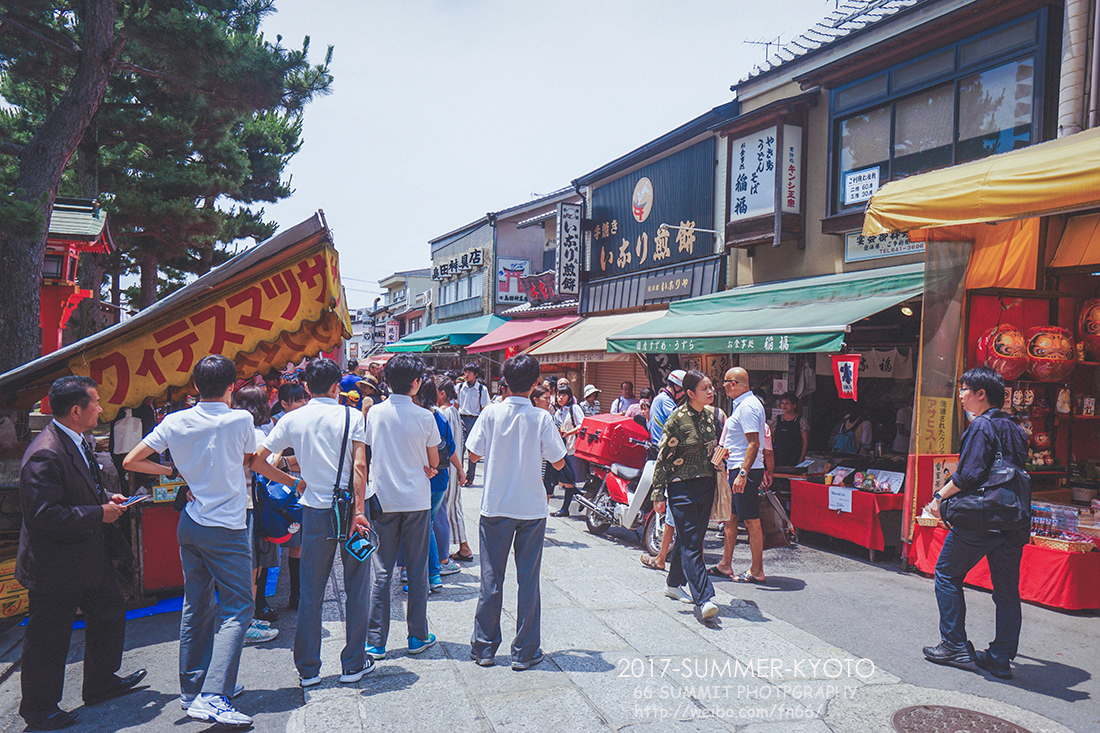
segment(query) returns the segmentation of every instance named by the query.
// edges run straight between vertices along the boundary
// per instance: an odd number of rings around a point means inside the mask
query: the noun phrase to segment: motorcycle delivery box
[[[620,415],[602,414],[585,417],[575,445],[575,455],[579,458],[602,467],[610,467],[612,463],[618,463],[631,468],[640,469],[644,467],[647,456],[645,447],[634,442],[643,443],[649,440],[649,432],[632,418]]]

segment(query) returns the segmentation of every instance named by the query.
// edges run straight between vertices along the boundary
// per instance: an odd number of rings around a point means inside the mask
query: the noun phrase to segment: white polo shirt
[[[542,461],[553,463],[566,457],[566,447],[548,411],[532,405],[527,397],[511,396],[480,416],[466,442],[466,448],[476,455],[485,457],[485,483],[480,514],[491,517],[507,517],[520,520],[541,519],[547,517],[547,502],[541,476]]]
[[[745,392],[732,402],[730,417],[726,420],[724,447],[730,450],[726,465],[730,469],[740,469],[748,449],[747,433],[756,433],[761,443],[751,469],[764,469],[763,453],[767,426],[765,409],[759,399],[750,392]]]
[[[242,530],[246,528],[246,512],[248,497],[248,479],[244,463],[245,455],[256,452],[258,445],[252,415],[244,410],[233,410],[223,402],[202,401],[190,408],[167,415],[142,442],[157,453],[170,450],[173,462],[195,499],[184,508],[193,521],[203,526]]]
[[[292,448],[300,466],[301,477],[306,483],[306,489],[299,500],[300,504],[315,509],[331,509],[341,443],[343,439],[346,414],[350,413],[348,440],[339,485],[344,488],[352,475],[354,442],[365,443],[364,420],[360,410],[339,405],[335,399],[324,397],[314,397],[303,407],[285,414],[276,424],[263,443],[263,447],[274,453]],[[370,496],[369,488],[365,496]]]
[[[408,395],[393,394],[385,401],[369,410],[366,421],[365,442],[371,447],[370,480],[370,493],[376,494],[384,512],[410,512],[429,510],[431,505],[430,482],[423,469],[428,465],[427,447],[438,447],[441,437],[434,414],[414,403]]]
[[[478,416],[484,409],[491,404],[491,400],[487,388],[477,380],[472,387],[467,381],[463,380],[457,387],[458,407],[461,415]]]

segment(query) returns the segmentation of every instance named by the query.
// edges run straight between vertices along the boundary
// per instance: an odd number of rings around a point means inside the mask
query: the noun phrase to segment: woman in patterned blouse
[[[678,537],[678,547],[672,554],[665,592],[668,597],[687,603],[694,603],[698,614],[704,621],[717,615],[718,609],[713,600],[715,593],[706,568],[703,555],[703,541],[711,513],[716,482],[715,470],[711,460],[718,443],[719,421],[711,404],[714,398],[714,389],[710,378],[700,371],[691,370],[682,378],[687,400],[668,417],[658,448],[658,456],[655,469],[653,497],[656,511],[663,512],[667,495]],[[690,589],[690,595],[682,587],[686,582]]]

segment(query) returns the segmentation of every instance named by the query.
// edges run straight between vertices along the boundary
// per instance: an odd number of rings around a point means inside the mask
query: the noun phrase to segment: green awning
[[[508,319],[491,314],[455,321],[433,324],[418,330],[394,343],[387,345],[386,352],[407,352],[422,353],[437,348],[452,348],[468,346],[505,323]]]
[[[840,351],[849,325],[922,294],[924,279],[924,264],[917,264],[737,288],[715,294],[672,303],[664,317],[607,337],[608,352],[634,353],[799,353]]]

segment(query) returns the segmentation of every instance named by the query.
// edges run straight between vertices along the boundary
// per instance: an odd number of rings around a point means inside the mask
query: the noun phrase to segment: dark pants
[[[710,517],[715,491],[715,478],[711,476],[671,482],[666,489],[668,505],[673,515],[678,540],[676,550],[672,555],[667,581],[668,587],[679,587],[687,583],[696,606],[700,606],[713,598],[715,593],[707,571],[703,554],[703,541]]]
[[[22,695],[19,711],[21,716],[47,715],[56,710],[62,698],[66,661],[70,646],[73,625],[78,607],[83,611],[86,623],[83,676],[83,697],[87,699],[102,692],[116,681],[115,674],[121,666],[125,632],[125,602],[115,569],[108,564],[99,583],[95,588],[73,593],[49,593],[29,592],[29,614],[23,645],[21,683]]]
[[[540,574],[546,519],[519,520],[507,517],[489,517],[482,515],[479,525],[481,583],[471,642],[471,651],[476,659],[492,659],[502,642],[501,617],[503,601],[503,588],[510,549],[514,549],[518,590],[516,616],[516,634],[511,646],[512,663],[532,661],[538,653],[541,641],[541,607]]]
[[[460,417],[463,428],[464,441],[468,441],[470,435],[474,424],[478,416],[462,414]],[[476,464],[467,457],[466,472],[467,483],[473,483],[476,471]]]
[[[983,557],[987,557],[993,589],[992,595],[996,608],[996,635],[988,649],[997,659],[1011,660],[1017,652],[1022,619],[1019,587],[1021,558],[1024,545],[1029,541],[1029,533],[1026,529],[1000,533],[952,528],[945,541],[935,568],[934,584],[940,617],[941,639],[959,647],[966,643],[965,616],[966,612],[963,585],[964,577]]]

